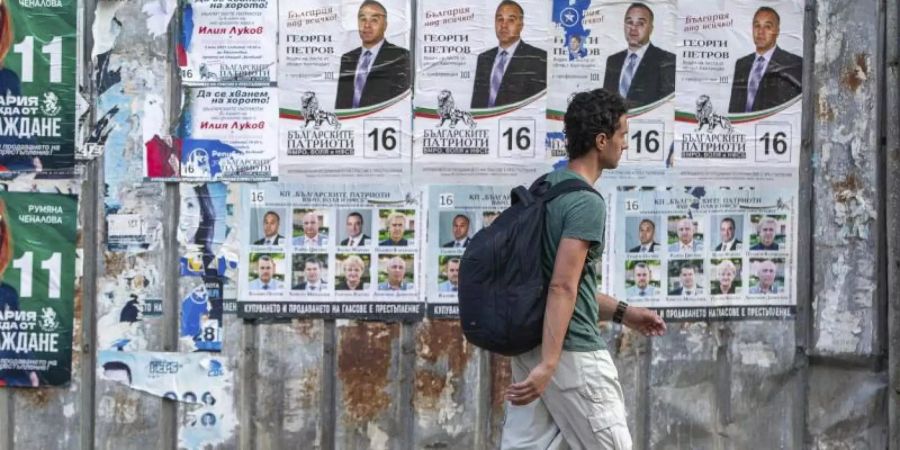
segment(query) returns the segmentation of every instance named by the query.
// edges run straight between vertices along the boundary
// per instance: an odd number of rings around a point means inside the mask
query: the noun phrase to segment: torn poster
[[[29,193],[13,193],[0,191],[0,338],[0,386],[35,387],[45,385],[64,385],[70,381],[71,375],[75,282],[77,200],[76,196]]]
[[[278,107],[277,90],[273,88],[238,88],[204,87],[186,89],[184,109],[179,129],[180,141],[148,144],[145,159],[145,178],[167,181],[266,181],[277,177]]]
[[[77,0],[63,0],[52,2],[37,2],[26,0],[4,0],[0,5],[0,16],[10,24],[0,28],[0,100],[0,115],[4,119],[0,125],[0,172],[41,172],[54,175],[72,175],[75,162],[76,106],[77,87],[76,44]]]
[[[227,272],[236,270],[237,260],[222,253],[222,244],[226,241],[227,199],[227,188],[224,183],[210,183],[199,185],[182,185],[183,190],[178,235],[182,251],[179,263],[180,273],[183,278],[182,286],[185,290],[180,306],[180,350],[220,351],[223,320],[223,283]]]
[[[234,407],[234,380],[230,359],[198,353],[132,352],[107,351],[98,352],[98,374],[100,379],[116,382],[149,394],[181,402],[182,407],[181,426],[179,434],[179,448],[201,448],[223,442],[226,438],[234,433],[237,423]]]

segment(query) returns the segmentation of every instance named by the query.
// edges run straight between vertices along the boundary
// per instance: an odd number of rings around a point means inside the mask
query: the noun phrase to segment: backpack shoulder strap
[[[586,182],[580,179],[568,179],[554,185],[543,195],[542,199],[545,203],[567,193],[579,191],[587,191],[592,192],[602,198],[602,195]]]

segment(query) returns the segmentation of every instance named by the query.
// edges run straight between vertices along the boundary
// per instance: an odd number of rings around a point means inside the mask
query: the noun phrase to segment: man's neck
[[[318,234],[311,236],[306,235],[306,239],[309,240],[315,240],[318,236]]]
[[[389,286],[392,288],[397,288],[399,289],[402,285],[402,280],[398,281],[393,281],[389,280]]]
[[[763,56],[773,50],[776,46],[774,45],[768,48],[762,49],[757,48],[756,50],[756,54],[759,56]]]
[[[648,41],[642,44],[635,46],[631,46],[629,45],[628,49],[630,53],[637,53],[642,49],[648,46],[649,44],[649,39]]]
[[[568,162],[567,168],[581,176],[587,180],[589,184],[593,185],[600,177],[602,172],[602,168],[600,168],[596,158],[587,158],[583,157]]]
[[[379,47],[384,41],[384,39],[382,39],[374,43],[368,45],[364,43],[361,45],[362,48],[368,50],[372,50]]]

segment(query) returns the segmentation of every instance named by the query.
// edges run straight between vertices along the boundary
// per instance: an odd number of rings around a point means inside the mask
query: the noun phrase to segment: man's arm
[[[642,333],[646,336],[660,336],[664,334],[666,330],[665,322],[655,313],[648,309],[629,305],[626,310],[623,319],[623,324],[630,328]],[[619,302],[614,298],[608,295],[598,293],[597,298],[599,313],[599,320],[604,321],[611,320],[615,312]]]
[[[585,262],[590,243],[579,239],[563,238],[558,249],[550,282],[543,325],[542,360],[529,374],[525,380],[511,385],[507,388],[507,399],[516,405],[524,405],[532,402],[542,394],[555,371],[561,355],[564,338],[574,311],[582,270]]]

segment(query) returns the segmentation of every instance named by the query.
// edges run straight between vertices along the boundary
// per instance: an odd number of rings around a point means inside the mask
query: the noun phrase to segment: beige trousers
[[[628,450],[632,448],[631,436],[627,427],[623,395],[616,368],[607,350],[589,352],[575,352],[563,351],[556,371],[541,398],[525,406],[515,406],[508,402],[503,429],[501,448],[505,450],[524,450],[603,449]],[[533,350],[512,358],[512,372],[514,383],[526,379],[529,373],[541,360],[541,346]]]

